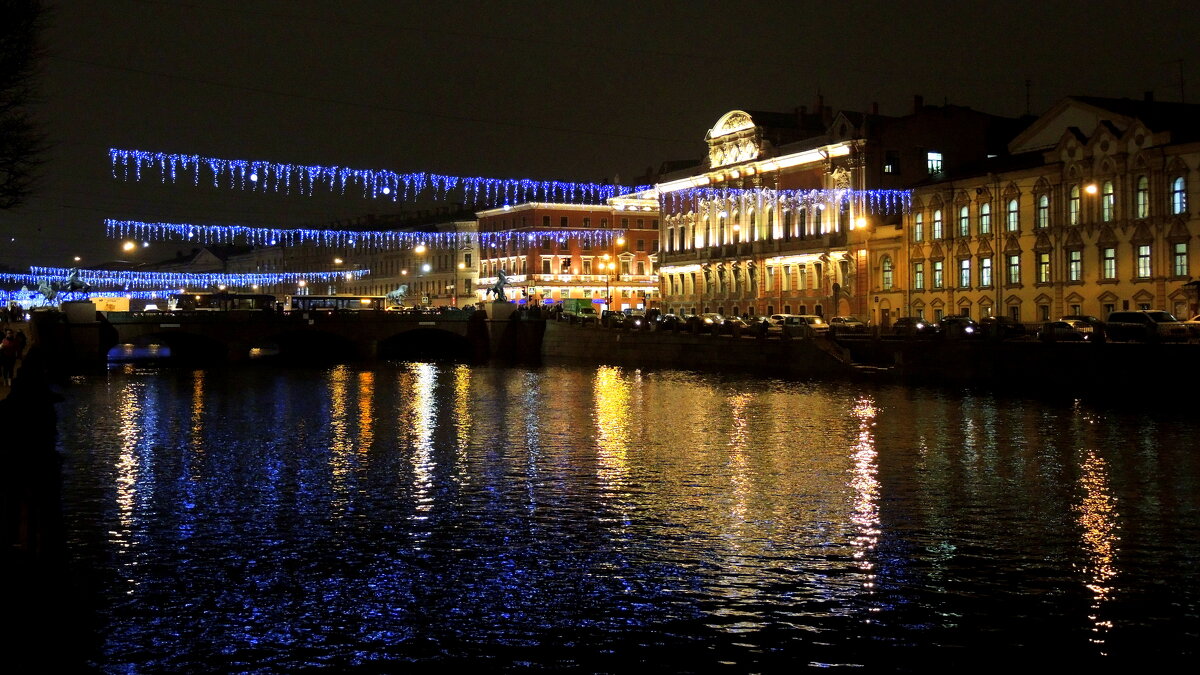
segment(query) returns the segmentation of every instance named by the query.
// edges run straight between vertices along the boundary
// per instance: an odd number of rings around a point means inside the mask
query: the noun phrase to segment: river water
[[[1135,661],[1147,666],[1196,654],[1200,627],[1200,422],[1193,410],[840,382],[802,382],[569,364],[522,368],[420,363],[304,369],[158,370],[127,365],[72,381],[59,408],[65,511],[74,568],[90,580],[98,642],[92,662],[102,672],[413,672],[461,666],[475,671],[674,672],[780,672],[819,666],[853,670],[921,672],[1009,660],[1094,667]]]

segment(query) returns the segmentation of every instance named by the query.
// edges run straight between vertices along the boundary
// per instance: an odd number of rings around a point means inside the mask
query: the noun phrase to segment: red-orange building
[[[501,269],[508,278],[508,297],[517,301],[549,304],[567,299],[589,299],[614,309],[656,307],[659,299],[657,272],[659,229],[659,214],[654,201],[613,198],[605,205],[582,205],[547,203],[526,203],[477,212],[480,236],[479,277],[476,287],[478,298],[485,300],[486,291],[495,284]],[[489,236],[490,232],[510,236]]]

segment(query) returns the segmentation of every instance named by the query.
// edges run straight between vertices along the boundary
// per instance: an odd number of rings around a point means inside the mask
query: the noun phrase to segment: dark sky
[[[104,237],[103,218],[269,226],[314,225],[369,213],[395,213],[401,206],[356,197],[275,197],[193,187],[124,183],[112,179],[106,150],[117,147],[234,158],[491,177],[596,181],[631,178],[663,160],[701,157],[705,130],[729,109],[784,110],[814,103],[819,93],[833,108],[866,110],[876,101],[885,115],[909,112],[914,94],[1014,117],[1026,111],[1026,79],[1031,81],[1029,107],[1036,115],[1067,94],[1140,97],[1149,89],[1161,100],[1180,100],[1180,66],[1189,100],[1200,100],[1200,13],[1193,2],[800,2],[521,2],[321,0],[62,0],[52,3],[36,113],[52,143],[37,196],[22,208],[0,213],[1,265],[66,265],[79,254],[85,266],[121,257],[119,243]],[[184,244],[156,243],[136,255],[147,260],[169,257]]]

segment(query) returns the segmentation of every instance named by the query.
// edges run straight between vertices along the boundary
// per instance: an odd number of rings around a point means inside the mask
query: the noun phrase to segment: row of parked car
[[[891,325],[891,334],[912,337],[936,337],[971,338],[975,337],[1022,338],[1034,337],[1045,342],[1097,342],[1112,341],[1179,342],[1200,338],[1200,314],[1185,322],[1162,310],[1112,311],[1105,322],[1091,315],[1066,315],[1055,321],[1045,322],[1033,333],[1022,324],[1006,317],[987,317],[978,322],[966,316],[947,316],[936,322],[928,322],[916,317],[901,317]]]

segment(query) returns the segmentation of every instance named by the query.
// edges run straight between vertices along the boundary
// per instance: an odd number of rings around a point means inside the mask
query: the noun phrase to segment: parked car
[[[661,314],[658,318],[658,330],[672,330],[685,323],[679,315],[667,313],[669,314]]]
[[[778,323],[769,326],[768,330],[773,333],[781,333],[786,330],[789,337],[807,337],[826,336],[829,331],[829,326],[820,315],[788,315],[773,315],[772,320],[779,316]]]
[[[1091,327],[1081,321],[1075,322],[1063,320],[1046,322],[1042,325],[1037,334],[1038,339],[1044,342],[1058,342],[1063,341],[1082,342],[1087,340],[1091,333]],[[1081,330],[1079,326],[1087,327],[1087,335]]]
[[[600,320],[602,325],[608,327],[621,327],[627,321],[627,315],[620,311],[610,310],[604,310],[601,314]]]
[[[752,326],[751,322],[738,317],[731,317],[726,319],[721,325],[720,330],[721,334],[732,334],[736,328],[743,332],[749,330]]]
[[[1197,315],[1183,322],[1190,330],[1191,338],[1196,339],[1200,338],[1200,315]]]
[[[915,337],[931,336],[934,332],[932,326],[919,317],[906,316],[897,318],[891,325],[891,333],[895,335]]]
[[[978,323],[968,316],[956,315],[948,315],[939,320],[934,328],[937,334],[942,337],[954,339],[982,337],[983,333]]]
[[[1189,327],[1169,313],[1161,310],[1138,310],[1136,311],[1118,311],[1110,313],[1106,322],[1106,332],[1109,339],[1116,340],[1131,340],[1151,342],[1168,341],[1186,341],[1190,335]]]
[[[565,310],[561,314],[566,318],[572,322],[587,323],[598,321],[598,315],[594,307],[588,306]]]
[[[1024,324],[1006,316],[990,316],[982,318],[979,323],[981,331],[985,336],[1002,339],[1017,338],[1025,337],[1028,333]]]
[[[842,335],[865,334],[869,331],[866,323],[853,316],[835,316],[828,320],[829,328],[829,332],[834,335]]]
[[[701,322],[704,326],[712,326],[714,325],[719,326],[724,323],[725,319],[720,313],[703,313],[698,315]]]
[[[1089,341],[1096,342],[1104,342],[1106,339],[1106,327],[1105,322],[1094,316],[1090,315],[1065,315],[1059,319],[1063,321],[1081,322],[1090,327],[1091,333],[1089,337]]]

